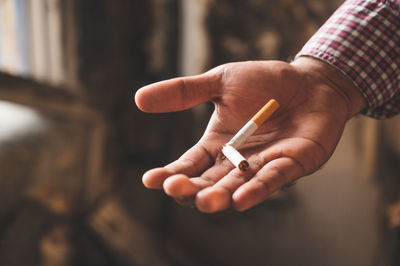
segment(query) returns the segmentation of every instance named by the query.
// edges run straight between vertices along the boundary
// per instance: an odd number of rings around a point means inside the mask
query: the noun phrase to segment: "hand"
[[[184,204],[194,204],[202,212],[214,212],[226,209],[231,205],[238,210],[245,210],[263,201],[277,189],[317,170],[327,161],[333,152],[341,135],[347,120],[365,106],[364,100],[351,81],[337,70],[317,60],[305,57],[297,60],[292,64],[276,61],[261,61],[226,64],[198,76],[171,79],[144,87],[137,92],[135,97],[138,107],[145,112],[167,112],[184,110],[207,101],[212,101],[216,108],[200,141],[178,159],[165,167],[153,169],[144,174],[143,182],[146,187],[154,189],[163,189],[169,195]],[[271,97],[279,101],[280,107],[270,119],[262,125],[240,150],[250,164],[249,170],[243,172],[234,167],[221,153],[221,148]]]

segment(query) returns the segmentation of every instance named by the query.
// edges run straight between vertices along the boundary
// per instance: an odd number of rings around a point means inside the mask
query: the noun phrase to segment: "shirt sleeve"
[[[305,45],[296,57],[303,56],[312,56],[328,63],[340,70],[352,80],[360,90],[368,103],[368,108],[362,113],[375,118],[386,118],[400,113],[400,0],[346,0]]]

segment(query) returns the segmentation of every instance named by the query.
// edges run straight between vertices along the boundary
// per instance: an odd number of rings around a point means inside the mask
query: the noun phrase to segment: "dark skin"
[[[197,76],[173,79],[152,84],[142,88],[137,92],[135,98],[137,106],[144,112],[168,112],[184,110],[208,101],[213,102],[215,107],[207,128],[199,142],[178,159],[167,166],[150,170],[143,175],[143,182],[146,187],[153,189],[163,189],[167,194],[183,204],[195,205],[200,211],[211,213],[223,210],[231,206],[241,211],[259,204],[275,191],[303,176],[308,175],[319,169],[331,156],[339,140],[347,121],[366,106],[364,99],[352,82],[338,70],[313,58],[302,57],[291,64],[279,61],[258,61],[226,64]],[[221,153],[222,146],[271,98],[277,99],[281,107],[256,132],[239,150],[251,165],[247,171],[241,171],[233,166]]]

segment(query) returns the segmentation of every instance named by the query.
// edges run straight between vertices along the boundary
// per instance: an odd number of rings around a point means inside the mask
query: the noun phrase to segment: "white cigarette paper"
[[[235,149],[239,148],[242,144],[244,144],[249,137],[258,129],[258,125],[254,122],[251,120],[244,125],[235,135],[226,145],[228,145],[234,147]]]
[[[225,145],[222,150],[222,152],[229,160],[233,165],[243,171],[247,170],[249,166],[249,165],[246,159],[233,147],[229,145]]]

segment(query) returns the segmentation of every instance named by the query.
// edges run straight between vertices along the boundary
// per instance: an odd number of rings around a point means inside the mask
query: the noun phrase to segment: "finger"
[[[158,168],[152,169],[143,174],[142,181],[145,186],[146,187],[152,189],[161,189],[166,178],[175,174],[176,173],[171,170],[162,167]]]
[[[171,176],[166,179],[163,184],[163,188],[166,194],[170,196],[178,199],[183,198],[185,198],[195,194],[200,189],[192,182],[191,182],[188,176],[181,174],[178,174]]]
[[[215,164],[206,170],[200,177],[188,178],[187,176],[177,175],[171,176],[167,178],[164,183],[164,189],[167,194],[174,198],[178,200],[182,198],[192,197],[199,191],[205,187],[214,185],[217,181],[227,174],[233,167],[231,164],[226,162],[226,160],[222,160],[220,155],[218,156]]]
[[[164,190],[169,196],[174,197],[178,201],[182,201],[182,199],[190,198],[194,200],[194,197],[197,192],[207,187],[215,184],[219,180],[232,170],[233,166],[225,160],[217,159],[217,163],[208,169],[199,177],[190,178],[185,175],[175,175],[168,177],[165,181],[163,186]]]
[[[135,97],[135,101],[139,109],[145,112],[166,112],[181,111],[205,102],[209,101],[218,96],[220,71],[211,71],[201,75],[177,78],[159,82],[143,87],[136,92]]]
[[[188,197],[174,198],[177,203],[183,206],[195,207],[194,202],[194,196],[190,196]]]
[[[231,205],[231,199],[232,195],[236,189],[252,178],[257,171],[261,168],[261,164],[259,156],[253,154],[248,160],[250,167],[247,171],[242,171],[237,168],[231,167],[232,170],[225,172],[225,175],[212,186],[199,192],[196,197],[196,205],[199,210],[204,212],[211,213],[223,210],[227,208]]]
[[[232,195],[232,204],[237,210],[242,211],[254,206],[263,201],[274,192],[281,187],[290,183],[301,176],[305,173],[304,169],[300,163],[292,158],[288,157],[283,157],[274,160],[268,163],[256,173],[253,178],[238,188]]]
[[[188,177],[200,176],[203,172],[213,164],[214,164],[215,158],[218,152],[217,146],[213,140],[209,140],[209,146],[213,147],[210,151],[200,142],[198,143],[181,156],[179,159],[166,166],[162,168],[157,168],[150,170],[144,174],[142,180],[144,184],[147,188],[157,189],[161,189],[166,179],[171,176],[178,174],[182,174]],[[186,191],[190,188],[172,188],[170,187],[176,183],[179,184],[181,180],[184,180],[181,176],[175,180],[179,182],[172,182],[167,185],[167,190],[171,189],[170,193],[174,193],[174,191]],[[182,181],[184,186],[188,185],[188,182]]]
[[[225,176],[231,171],[235,168],[229,161],[225,159],[222,159],[218,160],[218,158],[216,164],[203,173],[200,177],[192,178],[191,181],[195,184],[201,189],[207,187],[212,186]]]

